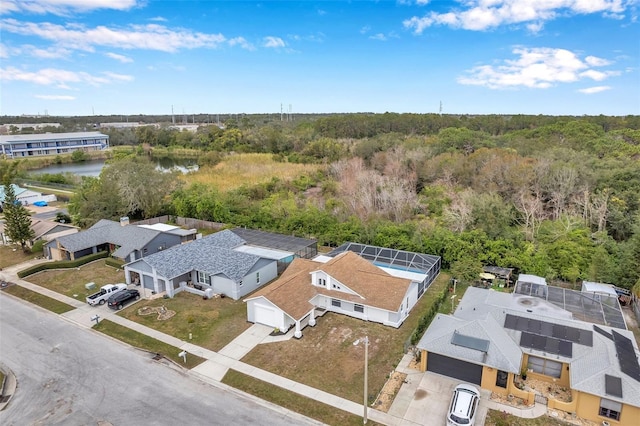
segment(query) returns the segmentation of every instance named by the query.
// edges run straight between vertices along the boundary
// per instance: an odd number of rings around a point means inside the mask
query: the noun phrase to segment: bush
[[[103,251],[95,254],[88,255],[78,259],[70,261],[60,261],[38,264],[20,271],[16,274],[20,278],[22,278],[44,270],[52,269],[75,268],[88,263],[108,256],[108,251]]]
[[[448,292],[448,288],[445,288],[438,297],[427,313],[420,318],[418,325],[415,330],[411,337],[411,345],[417,344],[424,332],[430,324],[442,304],[445,300]]]
[[[42,254],[43,252],[43,246],[47,242],[41,239],[35,242],[31,248],[31,252],[34,253]]]
[[[124,262],[113,258],[112,257],[108,257],[105,261],[105,265],[113,267],[117,269],[122,269],[124,264]]]

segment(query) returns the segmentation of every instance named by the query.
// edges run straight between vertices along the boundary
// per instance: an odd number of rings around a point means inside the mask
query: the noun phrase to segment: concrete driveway
[[[454,387],[463,382],[433,373],[427,372],[425,373],[415,373],[408,375],[407,380],[400,390],[388,414],[400,417],[407,421],[423,425],[442,426],[446,424],[446,416]],[[487,403],[490,397],[490,392],[477,386],[481,393],[481,398],[476,419],[476,425],[483,425],[488,411]]]

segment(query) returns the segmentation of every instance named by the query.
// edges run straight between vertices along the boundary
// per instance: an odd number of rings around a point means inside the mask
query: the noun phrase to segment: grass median
[[[222,382],[235,388],[275,404],[319,421],[329,425],[362,425],[363,420],[361,416],[355,415],[290,391],[244,374],[234,370],[230,369],[223,378]],[[367,424],[376,425],[379,423],[368,421]]]
[[[57,314],[61,314],[75,309],[74,307],[65,303],[20,286],[18,285],[12,285],[2,290],[8,293],[19,298],[53,312]]]
[[[93,326],[94,329],[137,348],[145,350],[154,353],[160,354],[165,357],[188,369],[190,369],[207,360],[192,354],[187,354],[186,363],[184,363],[182,358],[177,355],[182,351],[178,348],[168,344],[108,320],[103,320],[98,324]]]

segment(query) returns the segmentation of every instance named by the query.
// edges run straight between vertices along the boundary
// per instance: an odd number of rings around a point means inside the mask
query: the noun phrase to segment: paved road
[[[289,425],[316,424],[284,410],[274,410],[231,392],[198,381],[175,368],[156,363],[136,350],[72,324],[54,315],[0,293],[0,360],[16,374],[19,387],[7,408],[0,413],[0,425],[89,425],[93,424],[134,425]]]

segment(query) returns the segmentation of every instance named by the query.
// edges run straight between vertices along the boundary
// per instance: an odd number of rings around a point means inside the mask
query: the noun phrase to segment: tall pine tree
[[[3,203],[3,207],[5,220],[5,232],[9,239],[14,243],[19,243],[24,251],[28,250],[26,243],[34,238],[35,234],[31,226],[31,221],[30,214],[24,206],[16,200],[15,189],[9,182],[4,185],[5,198]]]

